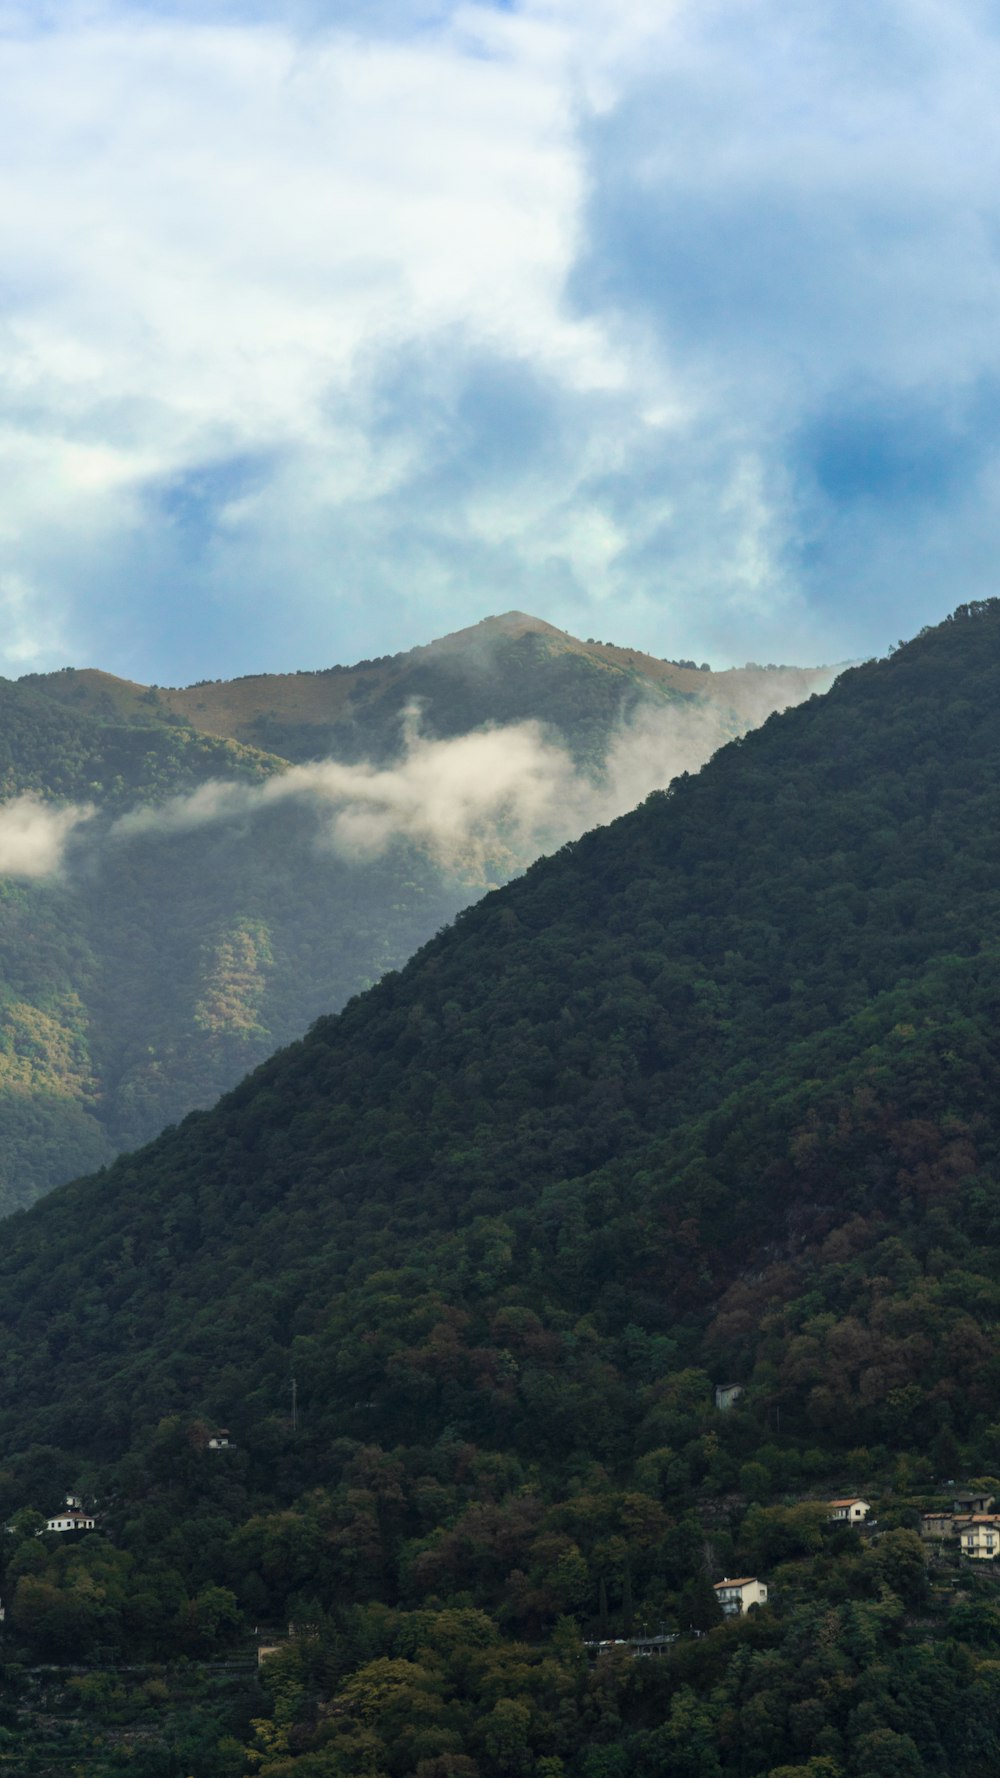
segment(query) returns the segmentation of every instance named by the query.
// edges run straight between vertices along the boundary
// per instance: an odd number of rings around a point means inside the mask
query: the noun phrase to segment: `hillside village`
[[[951,1548],[958,1558],[989,1562],[1000,1556],[1000,1513],[994,1512],[995,1495],[982,1486],[955,1490],[949,1507],[938,1506],[919,1513],[920,1539],[929,1546],[928,1555]],[[724,1576],[710,1585],[723,1619],[743,1617],[769,1604],[768,1582],[756,1575]],[[50,1535],[58,1539],[78,1539],[82,1534],[102,1530],[98,1516],[78,1492],[66,1492],[62,1506],[33,1531],[36,1538]],[[825,1501],[799,1496],[789,1507],[825,1506],[827,1523],[865,1533],[869,1537],[878,1536],[879,1522],[873,1515],[873,1502],[860,1495],[849,1495]],[[636,1656],[663,1655],[684,1631],[678,1630],[653,1634],[630,1634],[586,1640],[584,1645],[593,1656],[612,1649],[626,1649]],[[233,1449],[227,1429],[220,1428],[204,1440],[204,1450],[214,1452]],[[261,1647],[258,1658],[265,1659],[298,1634],[291,1626],[288,1635]],[[8,1532],[17,1531],[13,1522],[5,1527]],[[911,1516],[916,1520],[916,1509],[910,1508]]]

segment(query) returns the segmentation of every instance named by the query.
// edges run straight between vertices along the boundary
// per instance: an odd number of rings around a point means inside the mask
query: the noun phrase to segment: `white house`
[[[219,1429],[216,1433],[211,1436],[208,1441],[208,1448],[212,1450],[230,1448],[230,1439],[228,1429]]]
[[[63,1509],[57,1514],[47,1520],[45,1530],[51,1532],[68,1533],[88,1531],[95,1528],[95,1519],[83,1509],[81,1498],[74,1494],[67,1494]]]
[[[855,1525],[865,1521],[871,1509],[870,1503],[858,1497],[850,1497],[829,1502],[829,1517],[831,1521]]]
[[[729,1616],[743,1615],[753,1606],[759,1606],[767,1603],[768,1593],[766,1584],[755,1578],[741,1578],[731,1579],[727,1577],[713,1587],[724,1615]]]

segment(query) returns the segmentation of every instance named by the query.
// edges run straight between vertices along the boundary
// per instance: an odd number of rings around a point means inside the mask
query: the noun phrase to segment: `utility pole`
[[[292,1428],[293,1434],[297,1432],[297,1382],[294,1375],[291,1380],[291,1394],[292,1406],[291,1410]]]

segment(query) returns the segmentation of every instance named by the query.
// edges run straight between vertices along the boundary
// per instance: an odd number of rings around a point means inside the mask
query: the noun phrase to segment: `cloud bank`
[[[812,4],[512,0],[502,5],[415,0],[213,0],[54,2],[0,9],[0,501],[2,652],[7,671],[91,659],[146,682],[311,665],[393,651],[510,605],[667,655],[819,659],[878,651],[959,600],[993,591],[1000,516],[1000,446],[998,24],[978,0]]]
[[[549,826],[560,801],[576,787],[570,756],[546,738],[539,724],[529,722],[442,741],[422,738],[411,720],[402,763],[391,769],[326,760],[292,768],[258,786],[215,781],[157,807],[143,807],[120,818],[111,832],[119,840],[150,833],[173,834],[235,819],[242,820],[291,800],[314,807],[319,841],[341,854],[365,861],[379,856],[396,840],[410,841],[427,850],[443,867],[480,866],[488,853],[513,851],[520,857]]]
[[[296,802],[314,810],[318,845],[362,864],[379,857],[398,841],[424,849],[442,869],[474,881],[498,880],[540,854],[626,812],[681,772],[697,771],[726,740],[801,698],[801,686],[775,671],[766,692],[757,692],[753,716],[692,705],[641,704],[614,734],[602,774],[595,780],[578,769],[568,752],[535,721],[502,726],[439,741],[420,734],[418,709],[407,712],[402,759],[390,768],[326,760],[294,767],[258,786],[214,781],[189,794],[130,812],[116,821],[110,835],[119,842],[153,834],[165,837],[231,821],[246,822],[283,803]]]

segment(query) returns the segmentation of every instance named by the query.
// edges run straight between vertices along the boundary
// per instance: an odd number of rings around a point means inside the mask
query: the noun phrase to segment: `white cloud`
[[[0,613],[2,617],[6,661],[10,665],[28,670],[34,662],[59,649],[61,640],[56,621],[46,611],[45,603],[30,583],[15,571],[0,570]]]
[[[168,834],[248,816],[290,799],[310,804],[317,810],[321,842],[346,855],[362,859],[377,857],[397,839],[415,842],[446,866],[478,870],[487,856],[529,858],[571,797],[579,794],[572,760],[533,722],[480,731],[452,740],[430,740],[420,735],[414,710],[407,725],[405,756],[398,766],[383,769],[366,763],[349,765],[330,760],[295,767],[257,787],[215,781],[157,807],[142,807],[120,818],[112,831],[119,840],[152,831]]]
[[[586,377],[588,356],[601,357],[595,331],[565,319],[558,297],[573,251],[581,183],[565,89],[524,52],[514,61],[470,56],[450,33],[419,43],[373,42],[335,31],[302,44],[281,27],[142,23],[123,11],[115,20],[0,43],[5,178],[0,199],[0,242],[6,263],[20,268],[7,322],[19,398],[108,435],[138,475],[247,442],[326,439],[332,391],[350,382],[362,352],[456,325],[516,353],[561,356],[571,375]],[[135,404],[115,423],[114,403]]]
[[[531,366],[553,391],[628,391],[634,378],[627,349],[611,345],[599,321],[572,315],[563,295],[579,247],[585,171],[577,125],[595,81],[606,101],[650,27],[648,9],[532,2],[515,12],[468,5],[410,38],[331,27],[301,36],[280,21],[192,23],[118,8],[57,9],[40,31],[24,16],[0,35],[0,259],[9,268],[0,338],[0,451],[13,466],[0,503],[0,527],[19,538],[19,569],[52,606],[84,602],[65,616],[69,636],[83,648],[103,563],[125,639],[142,636],[142,597],[123,598],[134,540],[152,525],[145,489],[252,450],[286,462],[256,495],[218,502],[210,514],[217,558],[211,596],[238,605],[240,537],[287,552],[291,581],[313,602],[315,556],[304,561],[292,507],[307,502],[306,538],[329,512],[392,497],[415,479],[436,426],[432,401],[406,425],[379,426],[380,386],[395,357],[425,345],[461,370],[483,357]],[[536,495],[544,538],[526,541],[525,561],[565,554],[578,573],[600,570],[609,525],[583,510],[575,490],[597,445],[589,427]],[[485,470],[477,498],[439,512],[444,531],[491,546],[498,518],[517,547],[518,499],[491,490]],[[445,413],[439,420],[460,446],[460,423]]]
[[[0,9],[0,531],[24,619],[7,665],[55,664],[68,654],[156,680],[383,652],[515,602],[583,632],[600,628],[661,653],[852,652],[881,608],[869,585],[858,619],[830,617],[854,583],[853,560],[803,466],[799,435],[823,408],[859,386],[938,392],[944,405],[1000,372],[995,36],[980,6],[822,0],[791,12],[766,2],[524,0],[512,6],[247,0],[153,8],[95,3]],[[889,566],[890,595],[903,603],[921,583],[916,623],[940,610],[943,551],[918,561],[912,524],[874,510],[862,555]],[[978,592],[998,524],[990,473],[965,482],[961,566]],[[484,385],[526,385],[517,414]]]
[[[83,805],[53,806],[30,794],[25,794],[0,805],[0,875],[31,879],[51,876],[62,868],[67,844],[74,830],[92,817],[93,808]]]
[[[111,832],[117,842],[153,832],[169,835],[225,821],[252,819],[274,805],[293,800],[314,807],[319,843],[347,857],[370,861],[400,839],[424,849],[443,867],[471,877],[511,873],[538,855],[622,814],[681,772],[696,772],[726,740],[809,695],[817,687],[800,676],[777,672],[735,677],[726,706],[640,704],[612,738],[602,774],[597,781],[578,769],[567,751],[535,721],[481,730],[451,739],[434,740],[421,735],[417,708],[406,713],[403,759],[388,768],[327,760],[294,767],[260,785],[213,782],[158,806],[143,806],[118,819]]]

